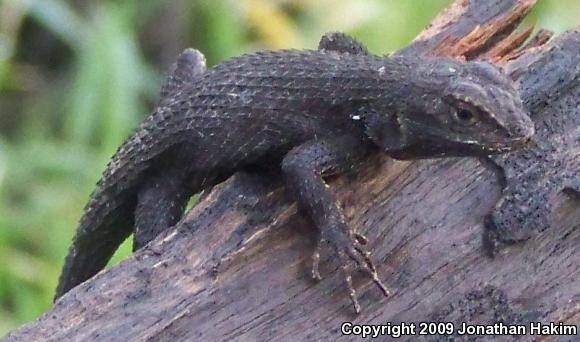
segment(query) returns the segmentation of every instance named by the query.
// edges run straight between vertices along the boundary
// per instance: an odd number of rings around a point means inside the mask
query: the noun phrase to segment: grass
[[[265,0],[211,0],[168,2],[155,0],[109,1],[91,2],[90,8],[74,7],[66,0],[1,0],[0,5],[0,261],[0,336],[16,326],[37,317],[49,307],[63,260],[85,203],[106,163],[117,147],[152,107],[165,69],[178,52],[188,46],[196,47],[205,53],[210,64],[244,52],[265,48],[315,47],[323,32],[334,30],[350,32],[368,45],[371,51],[381,53],[403,46],[422,29],[448,1],[322,0],[269,1]],[[540,2],[529,20],[560,32],[578,23],[575,13],[580,13],[580,3],[575,1],[545,1]],[[114,257],[114,263],[130,253],[127,242]]]

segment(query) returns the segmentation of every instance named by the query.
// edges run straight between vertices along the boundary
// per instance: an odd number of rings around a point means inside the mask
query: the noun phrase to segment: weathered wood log
[[[550,228],[525,242],[505,249],[494,258],[487,257],[483,250],[484,218],[496,206],[506,182],[519,179],[505,176],[501,167],[488,168],[474,159],[457,159],[399,162],[378,154],[365,163],[357,175],[334,178],[331,183],[343,205],[351,226],[367,235],[380,275],[394,293],[385,299],[364,275],[355,279],[364,312],[355,317],[335,262],[324,254],[321,261],[323,280],[317,283],[309,278],[310,256],[315,244],[311,223],[298,212],[279,181],[254,174],[239,174],[217,187],[185,216],[178,226],[119,265],[101,273],[63,296],[48,313],[6,336],[7,341],[68,340],[268,340],[272,339],[317,340],[344,338],[340,330],[342,322],[381,324],[405,322],[444,322],[480,324],[527,324],[531,322],[578,324],[580,320],[580,214],[578,196],[578,178],[571,177],[572,185],[549,200],[555,201]],[[530,0],[457,1],[412,43],[398,54],[448,55],[469,59],[481,57],[503,63],[520,86],[520,90],[536,121],[545,130],[555,123],[560,136],[539,134],[541,139],[563,139],[571,169],[579,172],[580,145],[580,31],[572,31],[547,43],[545,30],[527,45],[519,47],[531,31],[512,32],[534,2]],[[571,336],[553,337],[547,339],[572,340]],[[539,71],[547,77],[537,77]]]

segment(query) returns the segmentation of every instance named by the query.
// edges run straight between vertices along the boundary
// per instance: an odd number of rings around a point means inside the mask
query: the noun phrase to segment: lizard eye
[[[479,119],[479,115],[477,109],[470,106],[463,105],[453,112],[453,119],[458,123],[465,126],[470,126],[476,123]]]

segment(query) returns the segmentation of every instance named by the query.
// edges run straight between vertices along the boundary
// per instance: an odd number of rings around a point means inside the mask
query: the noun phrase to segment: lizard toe
[[[353,285],[352,276],[354,271],[361,270],[369,276],[373,282],[380,290],[384,296],[389,296],[390,294],[388,289],[380,279],[374,263],[371,258],[370,252],[366,250],[365,245],[369,242],[362,234],[356,233],[351,234],[345,233],[339,234],[331,234],[320,239],[314,252],[312,258],[312,277],[317,280],[321,279],[319,269],[320,251],[325,245],[329,245],[333,247],[334,252],[338,259],[343,275],[345,284],[354,309],[357,314],[361,312],[361,307],[358,301],[356,291]],[[330,230],[336,232],[346,232],[342,229]]]

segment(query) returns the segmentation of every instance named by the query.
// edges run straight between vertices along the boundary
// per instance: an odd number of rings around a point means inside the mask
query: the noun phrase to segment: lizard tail
[[[137,195],[141,182],[151,170],[152,160],[160,156],[171,145],[180,143],[174,139],[163,139],[160,131],[168,128],[156,124],[160,120],[156,115],[164,115],[163,108],[159,109],[146,119],[135,132],[117,151],[109,163],[97,185],[96,189],[85,209],[75,236],[64,264],[55,295],[56,300],[72,288],[88,279],[105,267],[108,261],[122,242],[133,232],[135,210],[137,203]],[[153,136],[162,138],[154,140]]]
[[[86,206],[62,270],[55,296],[55,300],[77,285],[83,282],[104,268],[111,257],[120,244],[132,233],[134,224],[134,212],[136,205],[139,182],[150,167],[150,163],[145,152],[140,150],[141,146],[140,141],[146,137],[143,131],[138,131],[124,143],[109,163],[90,200]],[[132,155],[145,155],[144,159],[131,158]]]
[[[133,214],[136,203],[135,195],[129,192],[116,200],[119,205],[114,209],[105,204],[101,206],[95,206],[92,200],[92,210],[85,212],[66,258],[59,280],[55,295],[55,301],[71,289],[88,279],[103,269],[118,247],[132,232],[134,219]],[[97,217],[102,217],[100,224],[94,224]]]
[[[186,49],[178,58],[166,82],[162,88],[161,99],[157,111],[147,118],[135,132],[119,149],[109,164],[97,186],[96,191],[87,205],[71,247],[65,261],[55,296],[55,300],[77,285],[83,282],[104,268],[119,245],[133,232],[135,207],[137,202],[137,191],[139,183],[149,169],[151,159],[162,154],[168,146],[179,143],[174,139],[170,141],[159,140],[155,141],[152,137],[165,137],[160,130],[164,130],[167,137],[171,138],[167,127],[158,124],[166,121],[163,116],[167,115],[166,101],[173,98],[185,84],[193,83],[205,70],[205,58],[198,50]]]
[[[135,211],[137,204],[137,195],[142,181],[151,170],[152,160],[161,155],[172,144],[178,144],[175,140],[166,141],[162,139],[152,141],[151,135],[160,136],[155,126],[155,118],[145,121],[141,126],[119,149],[108,165],[91,198],[84,211],[61,273],[55,295],[55,300],[60,297],[74,287],[88,279],[104,268],[118,247],[134,231]]]

